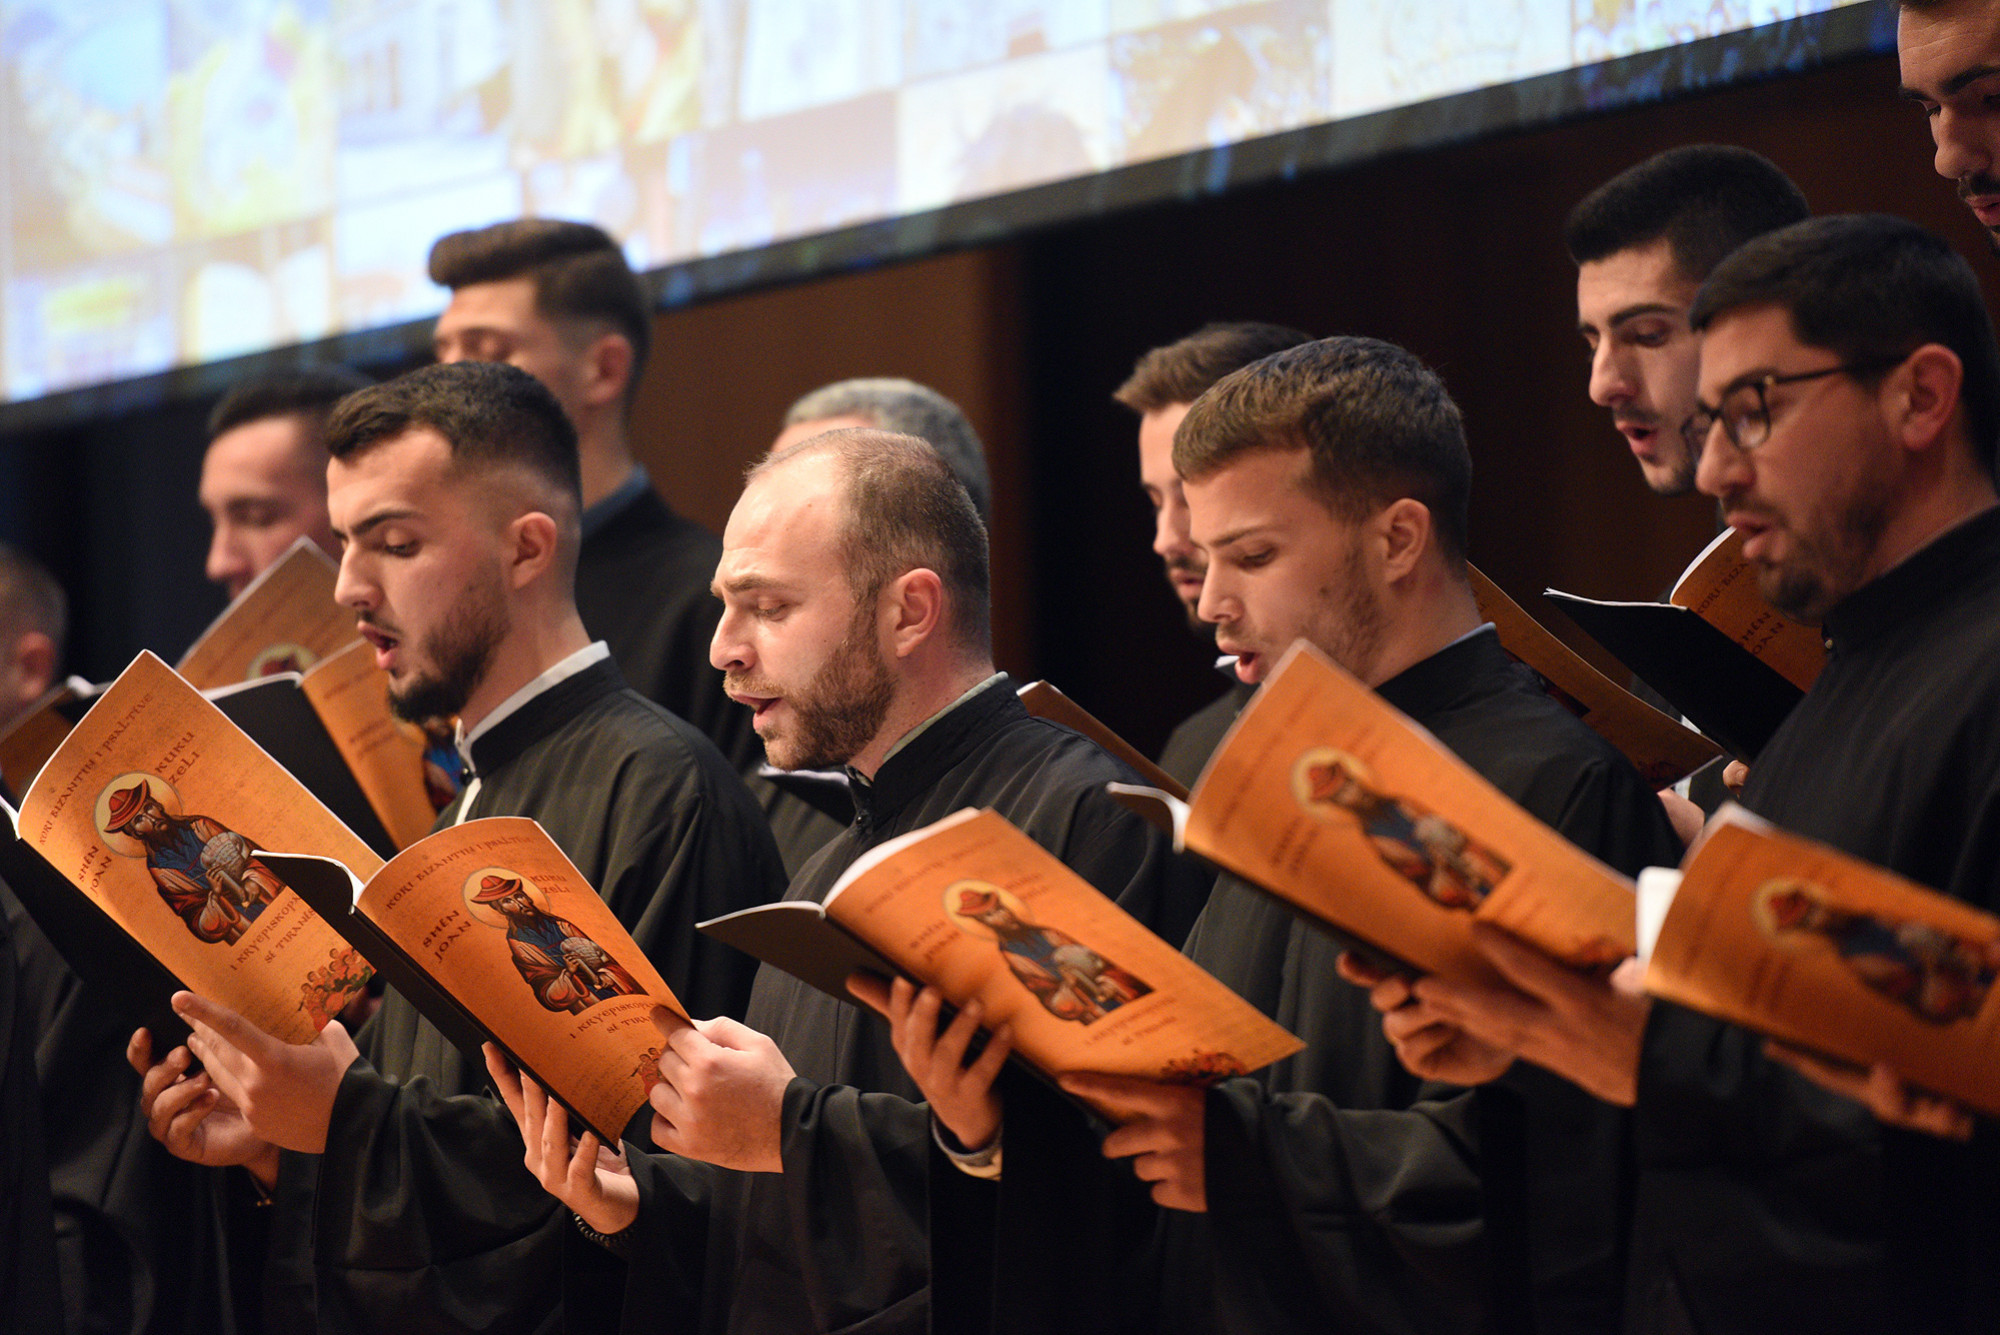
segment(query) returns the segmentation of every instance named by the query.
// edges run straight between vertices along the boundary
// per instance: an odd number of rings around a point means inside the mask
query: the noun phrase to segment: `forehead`
[[[517,332],[550,327],[537,311],[534,281],[526,276],[488,282],[468,284],[455,290],[445,311],[440,315],[436,328],[438,336],[469,329],[490,329]]]
[[[1789,312],[1779,305],[1759,305],[1718,315],[1701,336],[1700,388],[1704,399],[1713,404],[1726,386],[1744,376],[1795,369],[1794,365],[1806,347],[1795,334]]]
[[[416,510],[432,507],[443,498],[464,492],[463,486],[451,486],[452,448],[442,435],[427,427],[413,427],[394,437],[381,441],[349,458],[330,460],[328,471],[329,507],[337,527],[348,527],[366,520],[372,511],[392,507]]]
[[[1189,410],[1189,404],[1175,403],[1144,413],[1141,418],[1139,440],[1142,472],[1150,481],[1156,474],[1169,475],[1173,474],[1172,451],[1175,432]]]
[[[1898,16],[1898,49],[1902,84],[1907,90],[1935,97],[1948,91],[1946,85],[1964,73],[1989,65],[2000,65],[2000,7],[1978,0],[1963,0],[1924,12],[1904,7]]]
[[[789,584],[807,584],[846,578],[839,540],[845,505],[838,467],[830,457],[814,455],[791,462],[751,480],[731,514],[723,535],[724,552],[716,575],[720,582],[757,577],[781,580]]]
[[[1309,539],[1323,532],[1331,540],[1342,525],[1307,487],[1311,456],[1305,449],[1261,449],[1239,457],[1197,482],[1186,482],[1192,538],[1202,545],[1252,529],[1276,532]]]
[[[1691,305],[1699,284],[1683,276],[1674,258],[1669,241],[1664,236],[1642,246],[1632,247],[1578,266],[1578,316],[1586,323],[1606,322],[1631,306],[1668,305],[1684,311]]]
[[[203,486],[295,482],[308,473],[302,427],[297,418],[289,415],[259,419],[233,427],[217,436],[203,456]],[[307,475],[305,482],[317,481]]]

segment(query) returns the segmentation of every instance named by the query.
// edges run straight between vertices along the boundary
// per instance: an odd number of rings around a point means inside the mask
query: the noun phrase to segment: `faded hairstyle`
[[[318,451],[328,418],[336,404],[347,395],[376,383],[369,377],[344,365],[326,364],[276,372],[236,383],[219,398],[206,423],[209,441],[240,426],[270,418],[294,418],[300,421],[308,446]]]
[[[1666,239],[1677,269],[1686,281],[1701,282],[1725,256],[1752,238],[1807,218],[1811,210],[1800,190],[1778,167],[1757,153],[1737,146],[1703,144],[1677,147],[1648,158],[1601,185],[1574,208],[1565,224],[1565,243],[1577,265],[1604,260],[1617,253]]]
[[[747,483],[805,456],[830,455],[837,461],[844,481],[845,511],[841,547],[848,580],[857,602],[870,602],[887,583],[914,569],[925,568],[936,573],[946,593],[950,634],[961,649],[983,655],[991,652],[990,575],[986,530],[961,483],[934,448],[917,437],[867,428],[833,430],[768,456],[748,470]]]
[[[1191,404],[1224,376],[1278,351],[1312,341],[1310,334],[1288,327],[1256,322],[1212,322],[1178,341],[1148,351],[1137,360],[1129,377],[1113,392],[1113,399],[1143,416],[1176,404]]]
[[[1195,401],[1175,435],[1174,467],[1188,482],[1197,482],[1251,452],[1302,449],[1310,454],[1310,491],[1336,516],[1356,524],[1399,498],[1413,498],[1428,507],[1439,550],[1454,565],[1466,556],[1471,466],[1461,415],[1439,378],[1408,351],[1382,340],[1337,336],[1274,353],[1228,376]]]
[[[881,430],[919,438],[936,449],[965,488],[983,522],[991,516],[991,484],[983,445],[975,429],[952,400],[925,385],[904,378],[874,377],[842,380],[813,390],[794,402],[784,415],[783,426],[852,415]]]
[[[61,585],[49,570],[33,557],[10,545],[0,543],[0,629],[12,641],[29,632],[39,632],[47,636],[54,646],[54,657],[58,665],[62,660],[68,625],[68,600]]]

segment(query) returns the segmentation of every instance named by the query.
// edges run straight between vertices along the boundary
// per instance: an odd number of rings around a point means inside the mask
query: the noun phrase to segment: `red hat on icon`
[[[105,828],[107,833],[122,833],[131,822],[140,812],[151,795],[149,785],[142,777],[131,788],[114,792],[108,804],[108,819]]]
[[[518,877],[503,877],[490,874],[482,878],[480,889],[473,898],[474,903],[491,903],[510,896],[520,891],[522,883]]]

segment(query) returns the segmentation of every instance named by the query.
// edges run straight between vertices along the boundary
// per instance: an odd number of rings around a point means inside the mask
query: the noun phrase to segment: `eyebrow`
[[[1211,542],[1203,545],[1211,552],[1233,545],[1272,527],[1270,521],[1260,521],[1218,536]]]
[[[1605,329],[1612,329],[1639,317],[1660,314],[1672,316],[1686,314],[1685,309],[1674,304],[1662,302],[1649,302],[1635,304],[1613,313],[1604,323]],[[1586,332],[1594,328],[1588,321],[1578,320],[1579,332]]]
[[[2000,64],[1987,63],[1969,67],[1945,80],[1940,89],[1941,95],[1948,96],[1956,93],[1968,86],[2000,71]],[[1899,95],[1906,100],[1925,102],[1933,100],[1930,95],[1918,89],[1906,85],[1899,88]]]
[[[710,591],[713,596],[721,598],[729,594],[751,593],[769,589],[783,589],[787,587],[782,581],[772,576],[753,573],[711,581]]]
[[[335,537],[345,540],[350,540],[358,538],[386,523],[417,517],[417,511],[409,509],[392,509],[378,512],[357,524],[350,531],[344,531],[338,528],[333,529]]]

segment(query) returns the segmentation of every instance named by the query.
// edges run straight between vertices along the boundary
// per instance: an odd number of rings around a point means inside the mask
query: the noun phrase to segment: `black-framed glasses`
[[[1817,370],[1788,374],[1772,373],[1732,386],[1723,394],[1719,405],[1712,409],[1698,403],[1695,410],[1682,424],[1683,439],[1692,456],[1699,457],[1713,426],[1719,423],[1725,436],[1736,449],[1750,452],[1765,443],[1771,432],[1771,411],[1766,394],[1773,387],[1815,380],[1839,374],[1863,372],[1892,367],[1907,359],[1908,354],[1861,359]]]

